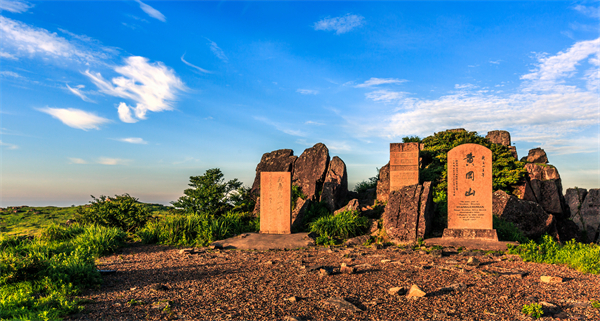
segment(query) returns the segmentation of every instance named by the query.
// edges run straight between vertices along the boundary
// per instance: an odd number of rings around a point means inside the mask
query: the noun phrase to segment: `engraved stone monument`
[[[260,172],[260,233],[269,234],[291,234],[291,172]]]
[[[405,186],[415,185],[419,184],[419,143],[414,142],[412,143],[390,143],[390,192],[398,190]]]
[[[462,144],[448,152],[448,228],[444,230],[443,238],[457,238],[480,239],[498,241],[496,230],[493,229],[492,210],[492,151],[483,146],[476,144]]]

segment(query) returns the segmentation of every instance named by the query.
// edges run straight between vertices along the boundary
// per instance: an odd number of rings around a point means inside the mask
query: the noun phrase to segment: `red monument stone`
[[[419,184],[419,143],[414,142],[412,143],[390,143],[390,192],[401,189],[402,187],[407,186],[415,185]]]
[[[490,149],[478,144],[462,144],[449,151],[447,156],[448,180],[448,228],[444,230],[443,238],[462,238],[498,240],[496,230],[493,229],[492,208],[492,153]]]
[[[269,234],[291,234],[291,172],[261,172],[260,175],[260,233]]]

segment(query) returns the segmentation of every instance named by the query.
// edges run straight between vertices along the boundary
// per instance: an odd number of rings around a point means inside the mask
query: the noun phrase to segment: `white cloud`
[[[0,75],[2,76],[9,77],[17,78],[21,78],[22,76],[17,73],[10,71],[0,71]]]
[[[86,95],[80,90],[86,86],[82,85],[79,85],[74,88],[70,87],[67,83],[66,86],[69,90],[72,93],[79,97],[84,101],[94,103],[96,102],[94,101],[86,96]]]
[[[7,149],[14,150],[20,148],[17,145],[6,143],[0,140],[0,146],[3,146],[7,148]]]
[[[183,63],[203,73],[213,73],[207,70],[197,66],[188,62],[184,59],[185,54],[185,52],[183,56],[182,54],[181,60]]]
[[[61,109],[63,108],[43,108],[38,110],[45,113],[46,113],[57,119],[58,119],[66,125],[73,128],[85,130],[94,129],[99,129],[100,125],[110,122],[110,120],[96,115],[92,113],[77,109],[71,108]]]
[[[80,158],[69,158],[70,164],[87,164],[87,161],[84,160]]]
[[[392,78],[370,78],[370,79],[361,84],[354,86],[356,88],[361,88],[375,86],[385,84],[394,84],[406,82],[407,80]]]
[[[332,18],[326,18],[314,23],[313,27],[315,30],[334,31],[339,35],[350,31],[351,30],[364,24],[364,17],[357,15],[346,14],[345,16],[336,17]]]
[[[226,63],[228,62],[228,58],[225,54],[223,50],[213,41],[207,38],[206,38],[209,42],[211,51],[212,51],[215,56],[221,60]]]
[[[306,135],[305,133],[299,130],[295,130],[290,128],[291,127],[287,124],[283,124],[276,122],[270,120],[264,117],[259,117],[255,116],[254,119],[265,123],[274,127],[278,130],[284,133],[289,135],[296,136],[305,137]]]
[[[100,157],[97,161],[98,164],[107,165],[123,165],[127,164],[131,162],[131,160],[115,158]]]
[[[13,60],[18,60],[18,58],[13,55],[12,54],[1,51],[0,52],[0,58],[8,59]]]
[[[576,5],[573,9],[587,16],[600,19],[600,8],[598,7],[580,5]]]
[[[151,17],[166,23],[166,19],[165,17],[162,13],[150,6],[146,4],[139,0],[136,0],[137,3],[140,4],[140,8],[147,14]]]
[[[503,60],[495,60],[497,61],[490,60],[489,63],[498,65]]]
[[[317,125],[321,126],[326,124],[318,122],[310,121],[306,121],[305,124],[310,125]]]
[[[297,89],[296,92],[297,92],[304,95],[315,95],[319,93],[317,90],[305,89]]]
[[[78,60],[85,63],[98,60],[95,57],[102,56],[101,54],[89,52],[85,49],[79,48],[64,38],[60,37],[53,33],[41,28],[31,27],[23,23],[1,16],[0,17],[0,38],[3,38],[3,49],[11,49],[20,53],[26,53],[30,55],[38,55],[49,56],[55,58],[62,58]],[[14,55],[12,52],[7,54]]]
[[[141,138],[133,137],[129,137],[131,138],[123,138],[117,139],[118,141],[130,143],[135,144],[145,144],[149,143]]]
[[[33,7],[33,5],[25,1],[13,0],[4,0],[0,1],[0,12],[6,10],[4,11],[9,11],[15,13],[21,13],[26,12],[29,8]]]
[[[384,90],[378,90],[376,91],[370,92],[365,94],[366,98],[370,99],[374,101],[380,101],[388,103],[395,101],[398,101],[404,98],[409,93],[403,92],[399,92]]]
[[[132,108],[137,119],[145,119],[147,111],[158,112],[172,109],[171,103],[176,99],[177,91],[186,89],[183,83],[176,75],[174,71],[160,62],[154,63],[149,63],[147,58],[136,56],[125,58],[125,65],[113,68],[115,71],[123,76],[114,78],[110,82],[104,79],[100,73],[93,73],[88,70],[84,72],[100,90],[102,92],[112,96],[130,99],[136,103],[135,107],[127,106],[124,102],[119,105],[118,110],[120,119],[125,122],[136,122],[131,113]]]

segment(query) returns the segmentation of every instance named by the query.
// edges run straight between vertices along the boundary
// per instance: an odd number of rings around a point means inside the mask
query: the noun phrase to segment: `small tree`
[[[171,203],[174,207],[183,209],[186,213],[206,213],[212,215],[220,215],[231,209],[232,205],[230,201],[231,193],[241,188],[243,184],[236,179],[225,182],[221,170],[216,168],[206,170],[205,175],[199,176],[191,176],[189,186],[192,187],[184,191],[185,195],[181,197],[176,201]]]
[[[93,200],[91,201],[89,206],[82,206],[77,208],[76,215],[76,220],[83,224],[95,224],[108,227],[118,227],[125,231],[132,232],[145,225],[151,214],[146,207],[137,201],[139,200],[126,193],[122,195],[117,195],[113,198],[102,195],[98,198],[91,196]]]

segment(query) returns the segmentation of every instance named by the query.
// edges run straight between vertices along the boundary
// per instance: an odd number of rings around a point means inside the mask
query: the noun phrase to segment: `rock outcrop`
[[[416,185],[406,186],[397,191],[391,192],[383,216],[383,225],[387,235],[392,242],[399,243],[410,243],[414,242],[419,238],[424,238],[430,231],[432,224],[433,216],[432,191],[430,182],[426,182],[422,185]]]
[[[584,226],[585,236],[586,234],[588,242],[593,242],[600,243],[600,189],[590,189],[587,194],[581,206],[580,212],[580,216]]]
[[[360,204],[358,200],[359,199],[352,199],[344,206],[340,208],[334,212],[334,215],[336,215],[342,212],[347,211],[360,211]]]
[[[540,148],[530,149],[527,158],[527,162],[532,163],[540,163],[547,164],[548,162],[547,156],[545,152],[542,148]]]
[[[389,198],[390,188],[390,164],[389,162],[379,170],[379,177],[376,188],[377,200],[380,202],[387,202]]]
[[[533,202],[522,200],[503,191],[500,190],[493,193],[492,202],[492,213],[507,221],[511,222],[516,226],[529,238],[536,239],[547,233],[555,237],[559,237],[556,229],[554,216],[545,212],[541,205]]]
[[[309,200],[318,200],[318,194],[322,189],[330,159],[327,147],[323,143],[318,143],[310,148],[305,149],[295,162],[293,167],[292,178],[293,185],[299,186]]]
[[[267,153],[263,154],[261,160],[256,168],[256,172],[255,179],[252,186],[251,193],[256,196],[260,195],[260,172],[291,172],[293,168],[294,163],[298,157],[293,155],[293,150],[289,149],[281,149]]]
[[[527,172],[527,179],[535,198],[536,202],[540,204],[544,209],[547,212],[554,215],[558,218],[566,218],[565,211],[565,204],[564,197],[562,193],[562,185],[559,173],[555,167],[550,165],[542,164],[529,163],[525,165]]]
[[[496,144],[500,144],[506,146],[511,146],[511,137],[509,132],[508,131],[500,130],[492,130],[494,131],[489,131],[486,136],[487,139],[491,142]]]
[[[346,166],[344,162],[338,156],[334,156],[329,164],[323,185],[323,187],[320,200],[326,204],[328,208],[332,212],[341,207],[342,207],[348,192],[348,180]]]

